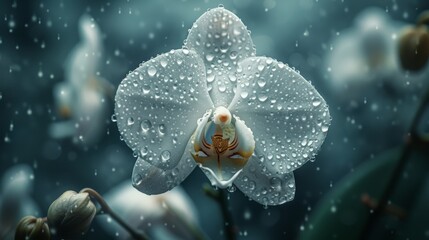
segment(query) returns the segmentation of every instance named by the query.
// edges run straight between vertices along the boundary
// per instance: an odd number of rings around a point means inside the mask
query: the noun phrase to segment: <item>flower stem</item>
[[[424,95],[422,100],[412,121],[408,135],[404,146],[401,153],[400,158],[398,162],[394,168],[387,182],[387,184],[380,198],[379,204],[374,208],[374,212],[370,215],[365,224],[360,235],[360,239],[368,239],[374,226],[378,220],[381,216],[388,203],[389,198],[392,194],[395,188],[406,165],[413,148],[421,142],[420,137],[418,133],[418,126],[425,111],[429,102],[429,88]]]
[[[103,212],[108,213],[111,217],[113,219],[125,229],[134,239],[139,240],[148,240],[149,238],[144,234],[136,232],[132,227],[131,227],[113,211],[103,198],[98,192],[93,189],[89,188],[84,188],[79,192],[83,192],[87,193],[99,203]]]
[[[213,188],[205,184],[204,188],[204,192],[218,203],[221,209],[224,221],[224,233],[226,234],[226,238],[229,240],[236,240],[236,227],[233,221],[232,215],[231,214],[229,210],[227,197],[224,189],[217,190],[213,190]]]

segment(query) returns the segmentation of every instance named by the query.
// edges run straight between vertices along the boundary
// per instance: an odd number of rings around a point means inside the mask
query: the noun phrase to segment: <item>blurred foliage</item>
[[[373,211],[372,209],[383,191],[392,172],[400,157],[402,148],[395,148],[367,161],[337,184],[334,189],[321,200],[309,218],[309,228],[301,233],[299,239],[303,240],[316,239],[359,239],[360,234]],[[410,156],[407,164],[399,182],[382,217],[373,230],[371,237],[373,239],[420,239],[428,233],[427,225],[422,223],[421,214],[428,211],[428,204],[421,204],[428,201],[428,196],[420,194],[424,183],[429,165],[428,157],[429,149],[425,148],[414,148],[414,152]]]

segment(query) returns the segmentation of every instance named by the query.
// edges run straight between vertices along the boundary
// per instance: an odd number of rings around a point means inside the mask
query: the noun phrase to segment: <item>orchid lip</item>
[[[213,171],[213,170],[207,167],[205,167],[201,164],[197,165],[203,170],[207,171],[210,175],[211,173],[212,178],[209,178],[213,186],[216,186],[220,188],[226,188],[232,186],[232,184],[242,171],[242,169],[241,169],[234,174],[230,179],[226,180],[220,180],[217,176]]]

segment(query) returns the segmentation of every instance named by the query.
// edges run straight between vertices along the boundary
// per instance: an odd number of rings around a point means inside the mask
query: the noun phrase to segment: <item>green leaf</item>
[[[360,166],[356,171],[351,173],[342,180],[320,201],[310,216],[308,222],[308,226],[306,231],[301,232],[299,239],[303,240],[312,239],[358,239],[360,234],[372,212],[371,208],[362,202],[362,196],[366,194],[376,201],[379,199],[386,186],[394,168],[397,164],[401,154],[401,148],[397,148],[386,152],[375,158],[370,159]],[[418,196],[425,196],[417,193],[421,192],[428,167],[428,150],[414,149],[409,158],[392,195],[389,199],[396,208],[407,213],[406,219],[400,220],[396,214],[391,211],[384,214],[373,228],[371,236],[375,239],[394,238],[401,239],[413,235],[417,231],[423,234],[429,230],[427,225],[423,224],[412,224],[421,221],[421,215],[415,204],[421,202],[420,206],[428,208]],[[426,227],[426,230],[420,229],[416,229],[416,226]],[[428,201],[429,191],[426,195],[426,204]]]

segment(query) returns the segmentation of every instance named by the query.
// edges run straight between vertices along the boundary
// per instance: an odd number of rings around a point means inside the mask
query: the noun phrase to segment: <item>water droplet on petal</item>
[[[329,127],[325,125],[324,124],[321,128],[322,132],[327,132]]]
[[[157,69],[153,66],[149,66],[147,70],[149,76],[151,77],[155,76],[156,72],[157,74]]]
[[[246,91],[242,91],[240,94],[241,98],[245,99],[246,97],[247,99],[248,93],[247,91]]]
[[[163,152],[162,150],[161,156],[161,160],[164,162],[166,162],[170,160],[171,154],[168,150],[164,150]]]
[[[166,132],[166,128],[164,124],[160,124],[158,127],[158,130],[161,135],[164,135]]]
[[[143,89],[143,94],[148,94],[150,91],[150,85],[147,84],[143,85],[142,91]]]
[[[207,82],[210,83],[214,81],[215,77],[215,75],[213,74],[209,75],[207,77]]]
[[[162,59],[160,62],[161,65],[164,69],[168,64],[168,62],[166,60]]]
[[[250,190],[254,190],[256,187],[256,183],[253,181],[249,181],[249,185],[248,185]]]
[[[146,133],[151,127],[151,122],[148,120],[144,120],[142,121],[140,126],[143,132]]]
[[[317,98],[313,98],[313,102],[312,103],[314,107],[316,107],[320,105],[321,104],[321,100]]]
[[[282,182],[279,178],[275,177],[274,177],[270,179],[270,185],[272,189],[279,192],[282,191]]]
[[[261,78],[259,80],[258,78],[257,84],[258,82],[258,86],[262,88],[263,87],[267,84],[266,83],[265,79]]]
[[[208,54],[205,56],[207,61],[209,62],[213,61],[214,57],[212,54]]]
[[[142,147],[140,150],[140,156],[143,157],[147,155],[148,153],[148,148],[146,147]]]
[[[135,174],[132,179],[132,181],[134,186],[138,186],[142,183],[143,179],[141,175],[139,174]]]
[[[259,94],[258,96],[258,100],[261,102],[265,102],[267,100],[268,96],[264,94]]]
[[[112,122],[116,122],[117,120],[116,114],[112,114],[111,119]]]
[[[134,119],[131,117],[130,116],[127,120],[127,125],[130,126],[134,124]]]

